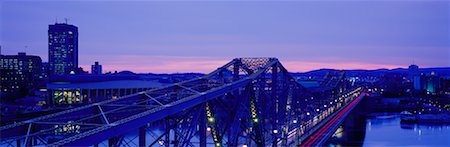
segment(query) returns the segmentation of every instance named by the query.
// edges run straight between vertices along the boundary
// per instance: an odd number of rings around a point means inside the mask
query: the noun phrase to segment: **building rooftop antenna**
[[[68,18],[64,18],[65,22],[65,24],[68,24]]]

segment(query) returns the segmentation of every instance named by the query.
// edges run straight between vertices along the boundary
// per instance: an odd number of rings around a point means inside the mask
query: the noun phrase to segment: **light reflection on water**
[[[396,115],[390,114],[381,116],[369,118],[366,121],[366,133],[364,141],[362,146],[443,146],[450,147],[450,125],[434,125],[400,124],[400,116]]]

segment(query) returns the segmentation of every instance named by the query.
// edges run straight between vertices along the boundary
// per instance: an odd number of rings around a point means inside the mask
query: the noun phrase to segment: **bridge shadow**
[[[363,99],[350,113],[346,118],[345,120],[332,136],[324,143],[324,146],[363,146],[364,139],[366,134],[366,122],[368,111],[366,106],[369,100],[367,99]]]

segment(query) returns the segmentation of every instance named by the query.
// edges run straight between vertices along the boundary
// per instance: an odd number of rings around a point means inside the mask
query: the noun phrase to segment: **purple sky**
[[[43,61],[47,61],[48,47],[47,33],[48,25],[69,18],[69,23],[79,27],[79,65],[90,71],[90,65],[97,61],[102,64],[105,71],[119,70],[128,70],[145,73],[184,72],[210,72],[235,57],[278,57],[289,71],[295,72],[323,68],[352,69],[368,69],[406,67],[414,61],[421,67],[450,67],[450,61],[450,15],[450,1],[333,1],[284,1],[280,2],[266,1],[236,1],[232,2],[206,1],[187,2],[181,1],[172,1],[168,2],[156,1],[115,2],[105,1],[88,2],[84,1],[61,2],[53,1],[0,1],[1,38],[2,54],[15,54],[26,50],[27,54],[42,56]]]

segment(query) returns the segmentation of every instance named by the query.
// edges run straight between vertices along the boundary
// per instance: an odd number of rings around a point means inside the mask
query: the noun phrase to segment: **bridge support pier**
[[[118,146],[117,143],[119,139],[118,137],[113,137],[109,139],[108,140],[108,146],[111,147],[117,147]]]
[[[206,147],[206,119],[205,115],[206,116],[205,106],[206,105],[202,104],[201,109],[201,114],[199,120],[199,130],[200,144],[199,142],[200,146],[201,147]]]
[[[170,131],[171,133],[170,121],[171,120],[167,119],[163,121],[165,121],[165,129],[166,133],[165,137],[164,146],[169,147],[170,147],[170,133],[171,135]]]
[[[144,127],[140,127],[139,130],[139,146],[141,147],[145,147],[146,145],[146,126],[142,126]]]
[[[179,145],[179,135],[177,131],[178,128],[175,126],[173,130],[175,131],[173,131],[174,133],[173,138],[174,136],[173,141],[173,145],[176,147],[180,146]]]

